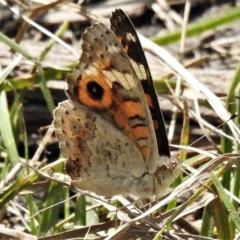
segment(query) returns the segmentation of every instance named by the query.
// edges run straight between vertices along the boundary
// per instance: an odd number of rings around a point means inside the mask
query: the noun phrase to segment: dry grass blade
[[[222,9],[216,1],[208,6],[200,1],[167,1],[163,0],[153,1],[110,1],[80,5],[68,0],[60,1],[37,1],[2,0],[3,7],[0,30],[0,46],[1,54],[0,63],[3,70],[0,74],[0,90],[2,113],[0,121],[1,134],[0,139],[0,199],[2,226],[0,230],[1,238],[53,240],[54,239],[165,239],[169,240],[180,239],[238,239],[240,222],[237,213],[239,206],[240,155],[239,150],[240,136],[239,123],[240,117],[231,118],[229,112],[233,115],[239,111],[239,80],[240,68],[235,66],[239,58],[239,31],[231,31],[231,26],[223,25],[239,18],[239,7],[234,8],[225,3]],[[52,124],[52,107],[66,98],[63,92],[64,81],[73,67],[79,55],[79,40],[82,33],[92,23],[101,22],[109,26],[109,15],[117,7],[127,11],[137,29],[151,36],[162,30],[162,26],[166,25],[172,31],[160,38],[170,53],[177,55],[185,68],[169,53],[145,38],[140,36],[143,47],[155,55],[157,59],[152,56],[148,58],[148,63],[155,80],[157,92],[163,94],[170,91],[175,97],[161,98],[160,104],[168,127],[172,109],[176,110],[174,122],[176,126],[171,133],[173,137],[171,148],[183,150],[182,175],[164,195],[142,200],[137,200],[131,196],[120,196],[105,198],[79,191],[81,195],[77,198],[75,190],[72,191],[70,178],[61,172],[65,159],[58,159],[59,155],[56,139],[51,125],[43,136],[37,131],[40,127]],[[206,11],[208,21],[197,21],[196,26],[192,21],[203,16],[198,14],[201,7]],[[221,12],[219,22],[217,17],[208,19],[215,7]],[[24,121],[18,117],[23,105]],[[167,68],[167,71],[159,66],[159,58]],[[181,39],[181,31],[183,36],[180,46],[172,43]],[[198,35],[198,39],[189,39],[188,34]],[[229,15],[224,15],[226,7],[231,10]],[[34,150],[29,154],[32,140],[34,144]],[[175,82],[175,75],[184,81]],[[23,56],[14,57],[13,52],[19,53]],[[32,138],[32,134],[38,134],[38,138]],[[236,73],[231,83],[230,76]],[[181,130],[184,117],[184,131]],[[9,134],[6,129],[11,130],[14,134]],[[19,171],[23,176],[17,178]],[[185,17],[181,16],[185,8]],[[207,33],[205,27],[212,32]],[[230,91],[225,90],[231,85]],[[172,9],[172,4],[178,5]],[[217,27],[222,27],[218,32]],[[221,147],[219,142],[222,137]]]
[[[180,75],[191,87],[197,91],[199,91],[204,94],[209,103],[218,115],[223,121],[226,121],[232,132],[237,142],[240,143],[240,131],[239,129],[232,120],[229,120],[231,116],[230,116],[228,112],[224,107],[223,105],[213,92],[212,92],[201,83],[189,72],[168,52],[164,49],[155,44],[151,41],[149,39],[145,38],[142,36],[140,36],[143,47],[147,50],[154,54],[170,69],[178,75]]]
[[[31,240],[35,240],[39,239],[37,237],[30,234],[25,233],[20,230],[16,230],[2,227],[0,227],[0,235],[1,239],[6,240],[12,239]]]
[[[214,158],[202,167],[201,170],[193,174],[190,178],[185,181],[172,191],[172,193],[161,201],[149,209],[141,215],[132,220],[137,221],[151,214],[158,209],[159,209],[170,201],[175,198],[177,198],[182,195],[188,191],[196,189],[198,187],[195,185],[200,185],[204,183],[205,180],[209,178],[210,174],[211,170],[212,171],[218,166],[226,160],[226,158],[233,159],[231,158],[235,159],[240,156],[236,154],[237,155],[225,155]]]

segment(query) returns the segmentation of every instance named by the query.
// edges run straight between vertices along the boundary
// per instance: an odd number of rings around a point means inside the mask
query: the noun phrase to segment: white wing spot
[[[130,33],[127,33],[126,36],[127,40],[133,40],[131,41],[136,42],[136,37]]]
[[[136,74],[138,79],[141,80],[147,79],[147,75],[144,67],[142,64],[138,64],[132,59],[130,59],[131,64]]]

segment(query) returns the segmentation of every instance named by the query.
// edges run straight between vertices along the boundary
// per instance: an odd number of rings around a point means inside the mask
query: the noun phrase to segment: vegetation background
[[[0,0],[0,186],[0,235],[1,239],[160,239],[240,239],[239,199],[240,195],[240,143],[240,109],[239,105],[240,89],[239,63],[240,55],[240,1],[201,0],[183,1],[168,0],[142,1],[119,0],[115,1],[69,1],[33,0],[29,1],[7,0]],[[68,184],[50,180],[53,173],[64,172],[64,159],[59,159],[59,151],[52,124],[52,113],[57,103],[66,99],[64,92],[66,86],[65,79],[71,72],[80,54],[80,37],[83,31],[94,22],[98,21],[108,24],[109,15],[117,8],[121,8],[130,16],[138,32],[153,42],[141,38],[150,68],[166,122],[173,155],[177,153],[183,164],[181,177],[174,183],[170,192],[156,199],[137,201],[130,197],[117,196],[110,199],[80,195],[69,189]]]

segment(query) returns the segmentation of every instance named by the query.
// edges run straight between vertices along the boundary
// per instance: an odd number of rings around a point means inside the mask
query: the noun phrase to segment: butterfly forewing
[[[75,101],[87,107],[114,125],[117,129],[122,131],[139,149],[146,163],[152,158],[157,159],[157,147],[156,140],[152,138],[154,130],[152,125],[152,121],[141,86],[140,82],[132,66],[126,53],[113,32],[109,28],[102,24],[96,24],[86,30],[82,37],[82,54],[80,58],[79,64],[74,71],[72,75],[68,80],[68,88],[67,92],[71,100]],[[156,168],[156,164],[152,164],[151,168]]]

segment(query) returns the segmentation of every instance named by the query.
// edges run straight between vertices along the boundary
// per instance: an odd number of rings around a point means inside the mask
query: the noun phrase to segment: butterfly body
[[[54,114],[55,118],[54,123],[62,154],[67,158],[66,169],[72,180],[72,186],[85,191],[95,192],[100,195],[109,196],[124,194],[131,194],[141,197],[147,197],[158,194],[167,188],[179,173],[179,161],[170,157],[164,123],[158,103],[150,73],[143,53],[139,42],[137,35],[133,27],[129,28],[130,33],[123,30],[123,38],[116,28],[122,22],[132,23],[121,10],[116,10],[111,19],[112,30],[102,24],[95,24],[82,35],[82,53],[80,60],[72,75],[68,80],[68,88],[67,93],[70,99],[60,103]],[[140,52],[140,57],[134,57],[134,52],[129,51],[128,45],[135,44]],[[162,134],[162,139],[156,139]],[[163,141],[162,145],[157,141]]]

